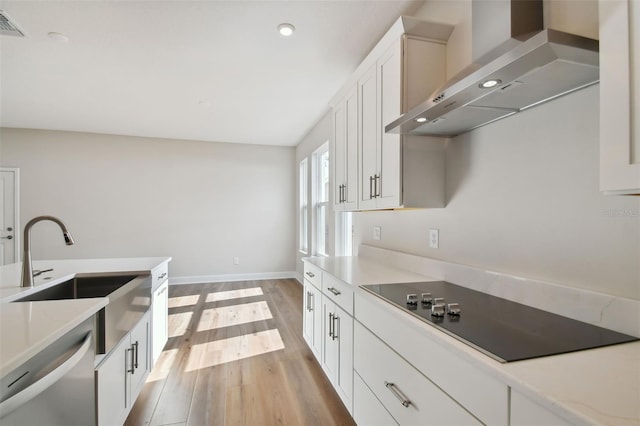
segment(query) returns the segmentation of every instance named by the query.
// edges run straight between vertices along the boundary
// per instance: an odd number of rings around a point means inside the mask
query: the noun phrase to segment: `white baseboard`
[[[243,274],[233,274],[211,275],[189,276],[173,276],[169,278],[169,285],[198,284],[206,283],[227,282],[260,280],[277,279],[288,279],[293,278],[299,281],[298,274],[294,271],[284,271],[280,272],[251,273]]]

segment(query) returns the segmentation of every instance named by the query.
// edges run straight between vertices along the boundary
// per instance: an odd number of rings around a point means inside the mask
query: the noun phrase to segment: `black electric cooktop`
[[[397,284],[364,285],[363,288],[432,325],[444,332],[501,362],[509,362],[588,349],[638,340],[638,338],[565,317],[443,281]],[[422,293],[430,293],[432,298],[444,298],[431,303],[424,303]],[[440,305],[435,310],[436,316],[432,315],[432,307],[436,304]],[[457,307],[453,304],[449,310],[448,303],[458,303]],[[429,299],[429,295],[425,294],[424,298]]]

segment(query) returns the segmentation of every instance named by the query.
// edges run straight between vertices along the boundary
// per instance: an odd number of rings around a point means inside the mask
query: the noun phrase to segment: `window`
[[[299,169],[299,250],[306,254],[308,251],[308,190],[307,179],[308,164],[307,157],[300,162]]]
[[[313,195],[314,219],[314,254],[328,256],[329,254],[329,223],[328,219],[329,211],[329,160],[328,143],[325,144],[313,153],[313,172],[312,176],[314,189]]]

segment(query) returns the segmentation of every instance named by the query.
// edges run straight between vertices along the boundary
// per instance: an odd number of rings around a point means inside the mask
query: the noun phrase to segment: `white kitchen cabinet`
[[[168,273],[168,264],[164,263],[152,271],[152,288],[151,327],[151,368],[155,364],[168,340],[168,290],[169,286]]]
[[[393,426],[398,424],[388,411],[384,407],[369,388],[356,371],[354,371],[353,414],[353,418],[358,425],[375,426]]]
[[[349,412],[352,413],[353,378],[353,318],[327,296],[323,295],[322,303],[323,331],[322,359],[321,365]]]
[[[168,340],[168,279],[152,293],[152,319],[151,323],[152,329],[152,359],[152,367],[156,363]]]
[[[333,158],[335,182],[334,211],[351,211],[357,209],[358,175],[358,150],[358,105],[357,88],[355,85],[334,109],[334,149]]]
[[[377,70],[374,63],[358,80],[358,104],[359,116],[358,149],[360,161],[359,190],[358,208],[362,210],[372,209],[376,207],[376,199],[378,184],[378,163],[377,150],[379,134],[379,124],[377,92]]]
[[[95,370],[96,386],[97,414],[98,425],[116,425],[124,422],[143,386],[150,370],[150,353],[149,349],[150,335],[150,314],[148,311],[140,321],[101,362]]]
[[[515,426],[535,426],[539,425],[554,426],[568,426],[572,424],[545,408],[532,401],[520,393],[512,389],[511,394],[510,425]]]
[[[640,195],[640,57],[637,53],[640,49],[640,2],[632,0],[599,0],[600,94],[600,188],[605,194],[618,195]]]
[[[318,361],[321,361],[322,341],[322,298],[320,290],[315,287],[310,281],[305,279],[304,284],[303,315],[303,336]]]
[[[494,425],[509,425],[509,387],[489,373],[473,365],[454,351],[446,348],[437,342],[421,326],[416,326],[412,318],[404,318],[404,314],[397,312],[375,297],[360,291],[355,294],[355,305],[354,316],[356,324],[362,324],[381,342],[390,348],[420,374],[482,423]],[[380,392],[376,392],[375,381],[380,387],[380,378],[369,383],[366,371],[378,370],[391,373],[388,359],[376,356],[380,351],[371,349],[372,342],[364,342],[356,333],[356,342],[354,346],[354,367],[380,400],[384,402],[381,396],[386,389],[379,388]],[[406,379],[407,374],[401,373],[385,380],[391,382],[398,377],[402,377],[402,389],[406,389],[406,396],[410,399],[419,393],[408,390],[420,388]],[[386,406],[400,424],[406,423],[390,407]]]
[[[362,379],[385,408],[400,425],[481,425],[480,421],[474,417],[454,400],[398,355],[374,335],[363,327],[360,323],[356,322],[354,329],[354,367],[356,372]]]

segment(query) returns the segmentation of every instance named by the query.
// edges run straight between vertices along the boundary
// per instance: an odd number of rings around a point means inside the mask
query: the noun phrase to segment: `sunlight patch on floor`
[[[191,295],[187,296],[179,296],[169,297],[168,308],[174,308],[186,306],[192,306],[197,304],[200,295]]]
[[[206,302],[213,302],[218,301],[229,300],[239,298],[251,297],[256,296],[260,296],[264,294],[260,287],[256,287],[252,288],[232,290],[228,291],[213,292],[208,294],[206,298]]]
[[[266,301],[250,303],[207,309],[203,310],[201,318],[196,331],[203,331],[264,320],[273,318]]]
[[[187,330],[191,321],[194,312],[185,312],[181,313],[169,314],[168,319],[168,324],[169,338],[180,336],[184,334]]]
[[[197,344],[192,346],[184,372],[187,372],[214,366],[255,356],[275,351],[284,349],[285,347],[279,332],[276,328],[266,331],[249,334],[231,338],[218,340],[201,344]]]
[[[179,349],[171,349],[162,351],[158,359],[148,377],[146,382],[153,382],[158,380],[162,380],[167,378],[178,354]]]

